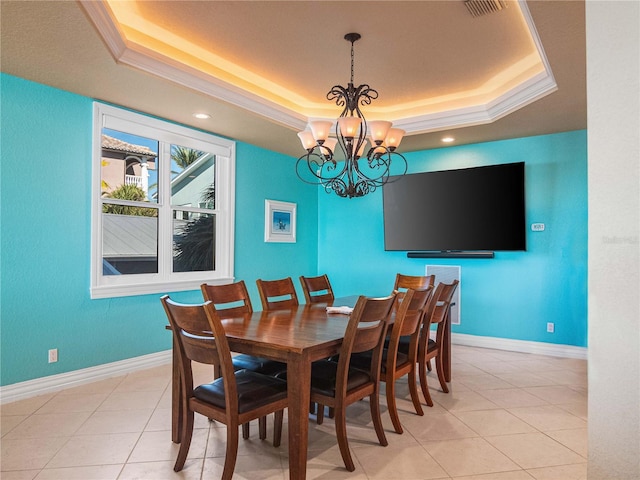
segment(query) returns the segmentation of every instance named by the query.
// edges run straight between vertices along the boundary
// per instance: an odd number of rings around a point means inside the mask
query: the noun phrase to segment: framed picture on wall
[[[281,242],[296,243],[296,203],[285,202],[270,200],[265,200],[265,242]]]

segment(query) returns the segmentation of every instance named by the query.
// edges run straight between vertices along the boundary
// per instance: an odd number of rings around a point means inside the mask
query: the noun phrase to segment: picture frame
[[[296,220],[297,204],[295,203],[270,200],[265,200],[265,242],[296,243]]]

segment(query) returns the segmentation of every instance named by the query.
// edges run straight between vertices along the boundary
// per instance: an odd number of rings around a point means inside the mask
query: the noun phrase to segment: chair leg
[[[449,393],[449,390],[446,381],[443,362],[441,353],[440,352],[436,358],[436,365],[437,375],[442,389],[444,393]]]
[[[335,417],[335,409],[333,407],[329,407],[328,412],[328,417],[332,419]]]
[[[248,439],[250,435],[250,431],[249,424],[248,422],[244,424],[242,424],[243,439]]]
[[[266,439],[267,430],[266,419],[267,421],[266,416],[263,416],[258,419],[259,425],[259,437],[262,441]]]
[[[349,449],[346,428],[346,414],[344,406],[339,406],[335,408],[335,422],[336,434],[340,451],[346,468],[349,471],[354,471],[355,467]]]
[[[409,389],[413,405],[417,415],[423,416],[424,414],[419,397],[418,393],[415,369],[408,373]]]
[[[427,369],[428,371],[432,371],[432,367],[431,362],[429,359],[426,363]]]
[[[386,394],[388,411],[395,431],[396,433],[401,434],[403,433],[403,429],[399,418],[397,408],[395,394],[395,382],[390,378],[386,383]]]
[[[274,447],[279,447],[281,443],[282,432],[283,422],[284,410],[279,410],[274,413],[274,428],[273,443]]]
[[[323,424],[324,416],[324,405],[318,403],[316,407],[317,408],[316,417],[316,421],[318,425],[322,425]]]
[[[174,467],[174,471],[177,472],[181,471],[186,460],[192,438],[194,423],[194,411],[185,411],[183,416],[182,425],[182,435],[178,455]],[[183,408],[187,409],[188,405],[184,405]]]
[[[387,446],[388,442],[385,435],[384,430],[382,423],[379,399],[379,392],[374,392],[370,397],[370,410],[375,429],[380,445]]]
[[[227,426],[227,441],[225,459],[221,480],[232,480],[234,470],[237,458],[238,443],[239,439],[238,432],[238,425],[234,422],[230,422]]]
[[[426,366],[426,362],[421,361],[419,364],[419,379],[421,387],[422,392],[425,399],[426,403],[429,407],[433,407],[433,402],[430,395],[428,388]]]

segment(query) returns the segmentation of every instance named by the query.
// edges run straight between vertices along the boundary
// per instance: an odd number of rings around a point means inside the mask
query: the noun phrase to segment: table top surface
[[[301,305],[295,308],[279,310],[254,312],[240,317],[228,318],[221,318],[225,328],[226,335],[233,349],[240,344],[267,345],[271,348],[301,353],[308,348],[341,343],[350,317],[344,314],[327,313],[327,303]],[[357,296],[338,298],[333,302],[333,306],[354,306],[357,300]]]

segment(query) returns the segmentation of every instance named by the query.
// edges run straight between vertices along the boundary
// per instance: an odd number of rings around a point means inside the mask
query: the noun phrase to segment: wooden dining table
[[[349,317],[347,314],[327,313],[327,306],[354,306],[359,296],[349,296],[335,299],[332,304],[323,303],[302,305],[290,309],[269,311],[260,311],[236,317],[227,317],[221,316],[230,348],[234,352],[243,353],[280,361],[287,363],[287,371],[289,456],[290,480],[304,480],[306,476],[308,441],[311,370],[312,362],[331,356],[339,352]],[[179,444],[181,424],[180,375],[174,347],[172,393],[172,440]],[[445,341],[445,369],[450,374],[450,345],[450,332]]]
[[[290,309],[259,312],[228,318],[221,316],[230,348],[234,352],[249,354],[287,363],[289,459],[290,480],[302,480],[306,478],[311,374],[311,365],[313,361],[323,359],[339,352],[349,317],[344,314],[327,313],[327,303],[301,305]],[[179,443],[181,411],[179,369],[175,363],[177,360],[174,355],[172,398],[172,438],[174,442]],[[352,296],[334,299],[333,306],[354,306],[358,297]]]

